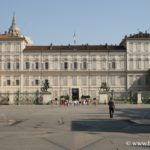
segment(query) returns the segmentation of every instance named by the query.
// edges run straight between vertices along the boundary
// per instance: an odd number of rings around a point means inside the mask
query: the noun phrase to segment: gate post
[[[99,103],[102,104],[107,104],[108,102],[108,94],[106,93],[100,93],[99,96]]]
[[[138,92],[137,95],[137,104],[142,104],[142,99],[141,92]]]

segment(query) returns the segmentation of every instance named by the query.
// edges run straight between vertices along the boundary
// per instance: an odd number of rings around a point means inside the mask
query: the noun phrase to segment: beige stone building
[[[148,71],[150,67],[150,34],[141,32],[124,38],[120,44],[116,45],[55,45],[51,44],[46,46],[33,45],[31,39],[27,37],[22,35],[20,30],[17,25],[15,16],[14,15],[9,31],[4,33],[5,34],[0,34],[0,93],[14,93],[19,90],[21,92],[34,92],[38,90],[40,91],[44,81],[48,79],[51,88],[50,90],[52,94],[52,99],[58,98],[62,95],[69,95],[71,100],[73,96],[80,100],[82,95],[90,95],[91,98],[98,98],[99,94],[99,88],[102,82],[106,82],[110,89],[116,91],[124,91],[131,90],[135,91],[140,90],[148,90],[150,83],[148,75]]]

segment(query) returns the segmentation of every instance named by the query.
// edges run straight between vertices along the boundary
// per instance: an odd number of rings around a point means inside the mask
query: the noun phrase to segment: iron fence
[[[141,94],[142,98],[142,102],[145,103],[149,103],[150,105],[150,91],[142,91]]]

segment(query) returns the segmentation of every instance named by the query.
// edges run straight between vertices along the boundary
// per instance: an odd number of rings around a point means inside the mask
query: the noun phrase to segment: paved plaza
[[[141,105],[117,104],[116,107],[115,115],[113,119],[109,119],[108,109],[108,105],[86,106],[62,106],[40,105],[21,105],[17,106],[13,105],[6,106],[2,105],[0,107],[0,150],[131,150],[148,150],[150,147],[150,105]],[[142,146],[132,146],[138,142],[144,142],[148,145]]]

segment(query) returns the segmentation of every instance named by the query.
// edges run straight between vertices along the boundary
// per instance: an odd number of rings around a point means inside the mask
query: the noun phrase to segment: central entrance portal
[[[72,88],[72,100],[79,100],[79,89],[77,88]]]

